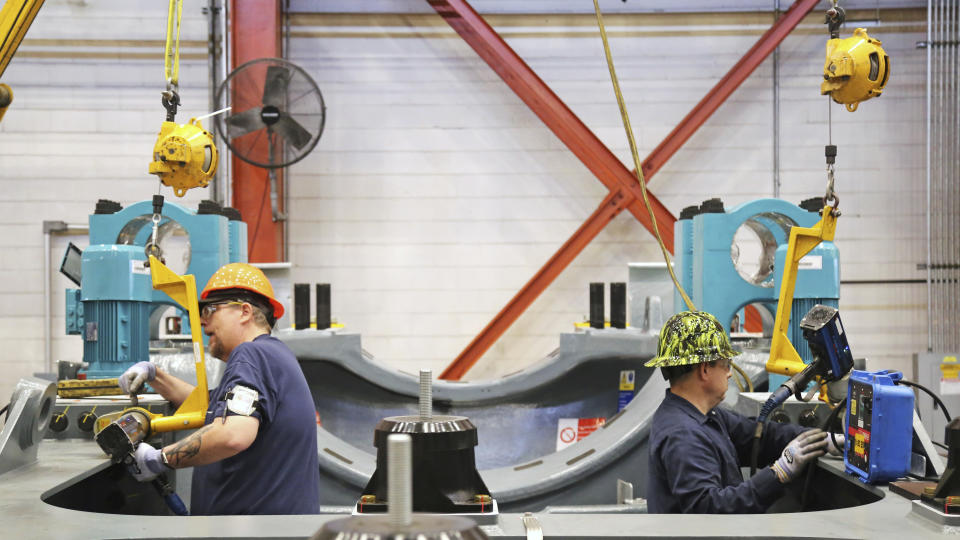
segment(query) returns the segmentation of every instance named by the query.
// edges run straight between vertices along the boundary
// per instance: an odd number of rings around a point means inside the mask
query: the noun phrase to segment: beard
[[[210,336],[209,345],[210,355],[215,358],[221,360],[226,360],[223,358],[224,352],[224,347],[220,340],[214,336]]]

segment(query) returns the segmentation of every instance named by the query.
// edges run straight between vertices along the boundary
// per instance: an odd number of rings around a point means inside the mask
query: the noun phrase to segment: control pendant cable
[[[637,179],[641,189],[644,204],[649,214],[653,230],[671,278],[676,289],[680,294],[688,310],[697,311],[696,307],[683,288],[676,277],[669,254],[660,234],[657,221],[647,196],[646,183],[644,178],[636,144],[625,103],[623,98],[614,66],[608,39],[598,1],[594,0],[595,11],[604,48],[607,63],[622,119],[623,125],[628,139]],[[731,366],[746,382],[747,391],[753,391],[752,382],[747,374],[737,365],[731,361]],[[742,392],[745,388],[740,382],[739,378],[735,378],[736,384]]]

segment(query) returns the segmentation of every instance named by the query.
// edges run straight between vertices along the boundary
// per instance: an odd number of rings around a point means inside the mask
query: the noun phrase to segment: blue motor
[[[675,226],[675,263],[679,280],[697,307],[716,316],[726,328],[735,315],[747,304],[764,303],[775,311],[790,230],[792,226],[813,227],[819,220],[817,213],[780,199],[761,199],[744,203],[726,212],[720,199],[711,199],[700,206],[685,208]],[[798,272],[793,313],[805,313],[816,304],[835,306],[839,295],[839,256],[835,244],[824,242],[805,257]],[[741,228],[752,231],[758,240],[757,253],[741,253],[734,239]],[[749,261],[758,268],[754,275],[746,275],[744,269]],[[677,292],[675,310],[686,309]],[[798,331],[795,342],[800,343],[799,321],[795,321]]]
[[[105,378],[117,376],[118,366],[127,366],[139,361],[149,360],[150,318],[153,309],[150,270],[144,266],[145,258],[143,247],[126,245],[91,245],[83,252],[81,268],[84,279],[82,289],[67,290],[67,334],[82,334],[84,343],[84,360],[90,364],[86,371],[88,378]]]
[[[760,199],[747,202],[727,211],[719,199],[712,199],[697,207],[685,208],[675,225],[675,266],[682,285],[698,308],[715,315],[728,331],[732,319],[747,305],[762,302],[775,317],[791,227],[812,227],[820,220],[817,211],[820,199],[805,201],[798,206],[779,199]],[[803,335],[799,315],[806,313],[816,305],[838,307],[840,275],[838,250],[832,242],[822,242],[800,261],[791,311],[790,336],[791,343],[801,343]],[[736,241],[738,234],[751,233],[759,245],[749,252],[740,249]],[[769,375],[770,389],[775,388],[788,379],[781,375]],[[797,347],[800,357],[808,364],[814,360],[812,354],[804,347]],[[686,308],[677,292],[674,303],[676,312]],[[755,274],[744,270],[751,264],[757,268]]]
[[[179,273],[195,275],[198,288],[202,288],[217,269],[230,262],[247,262],[246,226],[235,209],[224,209],[210,201],[204,201],[196,212],[159,198],[155,201],[142,201],[123,209],[116,202],[100,200],[94,214],[90,216],[90,245],[82,253],[79,280],[81,288],[66,290],[66,333],[83,336],[84,350],[83,360],[90,365],[85,372],[88,378],[114,378],[135,362],[149,360],[149,340],[157,337],[160,320],[154,316],[170,305],[178,308],[181,322],[180,333],[190,334],[188,318],[163,292],[153,290],[145,249],[152,235],[154,210],[159,210],[158,240],[171,239],[166,256],[168,265]]]

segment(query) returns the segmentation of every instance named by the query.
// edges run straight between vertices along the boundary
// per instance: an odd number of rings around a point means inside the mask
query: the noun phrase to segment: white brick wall
[[[331,281],[334,314],[351,329],[363,332],[365,348],[378,358],[407,369],[445,367],[578,227],[604,196],[605,190],[462,40],[433,15],[377,15],[294,17],[291,57],[317,79],[328,105],[327,129],[315,152],[289,172],[292,222],[290,238],[295,281]],[[845,211],[837,234],[845,279],[907,279],[921,277],[915,268],[923,257],[923,53],[913,48],[925,29],[907,13],[883,12],[885,22],[869,31],[883,40],[893,60],[894,74],[883,97],[864,104],[855,115],[834,107],[833,140],[840,148],[838,183]],[[760,36],[770,19],[758,16],[716,18],[692,15],[669,20],[646,17],[610,18],[613,53],[643,158]],[[652,181],[652,189],[673,212],[712,196],[722,196],[728,207],[772,193],[772,67],[767,60]],[[493,15],[486,18],[582,120],[627,164],[631,160],[591,14],[572,16]],[[626,280],[626,262],[659,260],[653,238],[626,212],[609,225],[479,363],[469,376],[484,377],[511,372],[540,358],[557,345],[557,335],[587,314],[587,282]],[[781,169],[783,197],[795,201],[822,194],[825,185],[823,146],[827,143],[826,100],[818,94],[826,34],[818,14],[810,17],[781,47]],[[855,352],[885,366],[905,368],[910,353],[925,346],[925,288],[921,285],[844,285],[842,305]],[[509,11],[504,5],[489,1],[483,6]],[[894,327],[903,329],[898,339],[889,338]]]
[[[430,11],[422,15],[295,16],[289,57],[316,78],[329,107],[326,130],[315,152],[289,170],[290,252],[294,282],[331,282],[334,317],[364,337],[364,347],[379,359],[411,373],[425,366],[439,372],[455,357],[594,210],[607,191],[451,29]],[[157,181],[145,172],[162,113],[159,103],[166,4],[143,0],[82,3],[48,0],[2,80],[14,88],[16,101],[0,125],[0,332],[7,344],[0,395],[9,395],[18,377],[43,369],[42,220],[84,223],[98,197],[130,203],[155,194]],[[837,184],[844,212],[837,233],[844,279],[913,279],[923,253],[923,55],[913,44],[924,38],[923,27],[884,11],[881,24],[869,27],[893,59],[893,75],[884,95],[853,114],[834,108],[833,140],[840,150]],[[710,17],[691,14],[663,19],[609,17],[615,59],[643,159],[758,38],[769,23],[769,14]],[[709,197],[722,196],[727,206],[772,194],[772,68],[767,60],[651,182],[651,189],[672,212]],[[557,346],[558,335],[586,316],[589,281],[627,281],[627,262],[659,260],[659,251],[648,232],[627,212],[611,222],[475,367],[471,379],[512,372],[539,359]],[[631,160],[591,14],[568,16],[496,15],[487,18],[564,101],[627,164]],[[781,59],[782,193],[791,202],[823,193],[827,106],[818,93],[825,37],[818,13],[783,43]],[[855,352],[882,366],[905,368],[910,353],[926,347],[924,285],[844,285],[841,306]],[[188,56],[181,64],[182,119],[207,112],[206,61]],[[63,277],[54,274],[51,283],[53,358],[78,360],[82,346],[77,336],[63,336]],[[197,5],[186,5],[183,36],[193,54],[204,51],[205,26]],[[50,253],[57,263],[69,238],[55,238]],[[474,5],[509,12],[511,3],[490,1]],[[185,198],[191,206],[208,194],[196,189]],[[160,42],[135,47],[117,40]],[[33,41],[67,39],[66,46]],[[35,53],[51,51],[60,56],[39,59]],[[395,2],[370,3],[391,10]],[[132,57],[147,50],[155,58]],[[93,50],[102,58],[80,57]]]
[[[149,198],[157,192],[158,179],[146,173],[156,135],[164,116],[159,94],[164,88],[163,59],[167,4],[148,0],[83,2],[47,0],[1,80],[13,88],[14,101],[0,124],[0,335],[5,342],[5,354],[0,357],[0,402],[5,403],[20,377],[45,370],[43,335],[43,220],[55,220],[84,225],[98,198],[110,198],[125,205]],[[183,120],[207,112],[207,73],[205,56],[206,24],[199,6],[186,3],[181,34],[181,93],[183,105],[176,119]],[[83,346],[79,336],[64,336],[64,289],[74,285],[56,271],[69,240],[85,248],[87,237],[52,237],[50,253],[54,272],[50,277],[52,316],[52,359],[80,360]],[[208,190],[195,190],[179,201],[168,187],[162,191],[170,199],[194,207]]]

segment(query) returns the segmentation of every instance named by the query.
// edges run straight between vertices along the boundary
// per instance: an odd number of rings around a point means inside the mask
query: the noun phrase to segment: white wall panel
[[[288,170],[289,248],[295,282],[331,282],[334,317],[362,334],[364,347],[379,359],[414,374],[419,367],[444,368],[577,229],[607,193],[605,188],[446,24],[423,2],[294,2],[294,9],[348,13],[294,15],[289,57],[316,78],[329,108],[326,129],[314,153]],[[147,1],[47,2],[3,80],[14,87],[16,101],[0,125],[0,279],[0,334],[8,344],[0,395],[8,394],[19,376],[43,369],[42,220],[55,219],[83,225],[97,197],[132,202],[149,198],[158,183],[145,172],[162,113],[159,103],[166,4]],[[882,1],[881,22],[869,22],[870,35],[881,38],[893,61],[892,80],[881,98],[864,103],[856,114],[834,107],[832,138],[839,148],[837,185],[844,213],[837,231],[844,280],[916,280],[924,253],[923,134],[924,53],[914,48],[923,37],[923,12],[885,9],[926,3]],[[679,12],[749,10],[738,14],[624,14],[608,16],[614,57],[643,159],[758,38],[771,22],[768,2],[687,2],[670,5]],[[552,89],[623,162],[633,167],[589,3],[474,0],[473,4]],[[773,193],[771,62],[767,60],[651,181],[651,189],[672,212],[720,195],[728,207]],[[473,378],[496,377],[535,362],[557,346],[557,336],[587,315],[588,282],[627,281],[627,262],[659,260],[659,248],[631,214],[625,212],[612,221],[509,330],[469,375]],[[824,188],[823,145],[827,143],[827,104],[818,93],[826,33],[819,13],[810,16],[781,46],[781,193],[792,202],[821,194]],[[925,284],[843,285],[841,306],[856,354],[871,358],[871,367],[906,367],[905,357],[926,345]],[[181,74],[182,119],[207,112],[205,21],[197,6],[186,6]],[[83,345],[77,336],[63,336],[63,277],[51,275],[53,357],[78,359]],[[609,12],[648,11],[637,3],[602,2]],[[83,244],[82,239],[55,237],[50,253],[56,264],[68,240]],[[847,8],[873,10],[876,2],[848,2]],[[190,206],[208,194],[196,189],[186,197]]]
[[[290,238],[295,280],[332,282],[334,313],[363,334],[365,348],[384,361],[415,370],[421,363],[445,366],[543,264],[595,208],[606,191],[478,57],[433,15],[393,15],[375,14],[295,16],[290,56],[317,79],[328,105],[328,128],[314,153],[290,170],[291,217]],[[895,70],[885,94],[852,114],[834,107],[832,138],[840,148],[837,184],[845,210],[838,229],[844,279],[912,279],[921,254],[924,195],[917,181],[923,170],[923,54],[912,48],[923,36],[922,13],[884,11],[869,32],[885,41]],[[624,16],[609,18],[614,58],[643,158],[759,37],[771,19],[754,12],[739,25],[733,19]],[[773,193],[771,63],[767,60],[653,179],[650,187],[672,211],[720,195],[728,207]],[[621,160],[632,165],[592,15],[533,17],[519,14],[486,16],[512,47]],[[470,377],[493,377],[535,361],[557,346],[557,335],[587,314],[587,282],[626,280],[626,262],[659,260],[656,244],[631,215],[624,213],[603,231],[481,361]],[[819,95],[825,35],[819,14],[809,17],[781,48],[781,173],[783,197],[795,201],[823,194],[825,184],[823,149],[828,137],[826,99]],[[916,308],[922,286],[896,286],[906,291],[880,303],[876,285],[851,285],[846,324],[858,330],[857,353],[891,363],[923,343],[925,310]],[[900,340],[894,349],[872,338],[890,327],[873,328],[874,314],[898,308],[919,320],[904,329],[918,336]],[[337,11],[337,2],[315,8]]]
[[[4,337],[3,375],[0,379],[0,402],[5,403],[19,377],[45,370],[43,314],[43,220],[57,220],[84,226],[98,198],[114,199],[125,205],[150,198],[158,189],[158,180],[147,173],[152,148],[164,116],[159,93],[164,89],[163,58],[167,4],[148,0],[79,2],[47,0],[2,78],[14,90],[14,101],[0,124],[0,314],[0,336]],[[207,112],[206,20],[197,4],[186,3],[181,34],[181,106],[178,121]],[[50,275],[52,359],[79,360],[83,352],[79,336],[64,336],[64,288],[74,286],[56,272]],[[55,272],[68,240],[85,247],[87,238],[53,236],[49,255]],[[208,190],[195,190],[182,200],[176,199],[169,188],[162,189],[169,199],[195,206]]]

